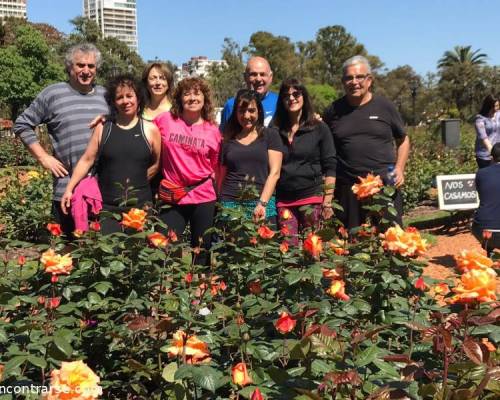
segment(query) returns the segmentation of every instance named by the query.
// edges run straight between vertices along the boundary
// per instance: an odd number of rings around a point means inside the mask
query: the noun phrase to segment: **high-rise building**
[[[0,18],[8,17],[27,18],[26,13],[26,0],[0,0]]]
[[[136,0],[83,0],[83,10],[84,16],[96,22],[99,26],[104,37],[116,37],[124,42],[134,51],[138,51],[137,21]]]

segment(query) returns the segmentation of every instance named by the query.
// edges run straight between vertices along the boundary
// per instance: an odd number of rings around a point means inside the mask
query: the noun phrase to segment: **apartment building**
[[[26,6],[27,0],[0,0],[0,19],[3,19],[5,17],[14,17],[26,19],[27,18],[26,11]]]

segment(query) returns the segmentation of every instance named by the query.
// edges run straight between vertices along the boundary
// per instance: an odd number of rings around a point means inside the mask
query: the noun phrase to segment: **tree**
[[[222,48],[222,59],[226,61],[226,65],[214,65],[209,72],[208,80],[213,90],[215,103],[221,108],[227,99],[235,95],[236,91],[244,86],[243,75],[245,69],[242,59],[242,51],[237,43],[230,38],[225,38]]]
[[[275,36],[269,32],[259,31],[252,34],[249,41],[249,45],[245,48],[244,51],[252,56],[262,56],[268,60],[273,71],[273,78],[276,82],[280,82],[288,77],[297,75],[299,71],[299,59],[295,51],[295,45],[287,36]]]
[[[326,109],[333,101],[337,99],[338,95],[336,90],[332,86],[323,84],[310,84],[306,85],[314,106],[315,112],[316,112],[322,115]]]
[[[480,49],[473,51],[471,50],[471,46],[455,46],[453,51],[446,51],[438,62],[438,68],[442,69],[452,67],[457,65],[461,65],[480,66],[486,64],[487,55],[484,53],[480,53]]]
[[[440,78],[439,85],[441,93],[444,99],[455,104],[460,114],[461,118],[466,118],[466,108],[469,104],[469,113],[473,114],[473,102],[475,95],[474,93],[482,90],[481,76],[481,68],[486,62],[487,55],[484,53],[480,53],[480,49],[472,51],[471,46],[455,46],[453,51],[446,51],[439,60],[437,65],[440,71]]]
[[[55,50],[49,46],[40,32],[29,24],[20,24],[15,32],[15,38],[12,44],[0,49],[0,102],[7,105],[10,109],[11,118],[15,119],[22,108],[28,105],[44,86],[64,79],[65,74],[62,66],[57,57]]]
[[[342,26],[338,25],[324,27],[319,29],[316,35],[315,40],[306,42],[298,42],[297,45],[299,64],[301,72],[306,79],[313,82],[332,85],[340,91],[341,87],[342,65],[349,58],[355,55],[363,55],[368,59],[374,72],[383,65],[379,58],[368,53],[363,45],[357,42],[356,38],[352,35]]]

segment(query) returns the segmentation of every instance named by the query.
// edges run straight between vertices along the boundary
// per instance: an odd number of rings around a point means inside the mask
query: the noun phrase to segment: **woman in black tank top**
[[[75,168],[62,199],[61,204],[63,211],[67,213],[74,187],[87,175],[97,159],[97,173],[99,185],[103,201],[103,211],[126,212],[132,207],[141,208],[147,203],[153,201],[149,181],[158,171],[161,141],[159,130],[155,125],[139,117],[143,103],[139,86],[131,75],[121,75],[113,79],[107,86],[107,92],[106,99],[112,111],[111,122],[97,126],[85,152]],[[101,230],[104,235],[122,230],[120,223],[112,217],[101,218]]]

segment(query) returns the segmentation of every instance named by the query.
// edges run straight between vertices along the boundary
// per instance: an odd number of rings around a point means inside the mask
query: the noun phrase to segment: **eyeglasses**
[[[301,91],[297,90],[291,93],[286,93],[284,94],[284,98],[287,99],[291,97],[295,98],[293,99],[297,99],[299,98],[303,95]]]
[[[355,80],[360,83],[362,83],[368,78],[372,76],[369,74],[361,74],[359,75],[351,75],[343,76],[342,80],[344,81],[342,82],[348,83],[352,82]]]

